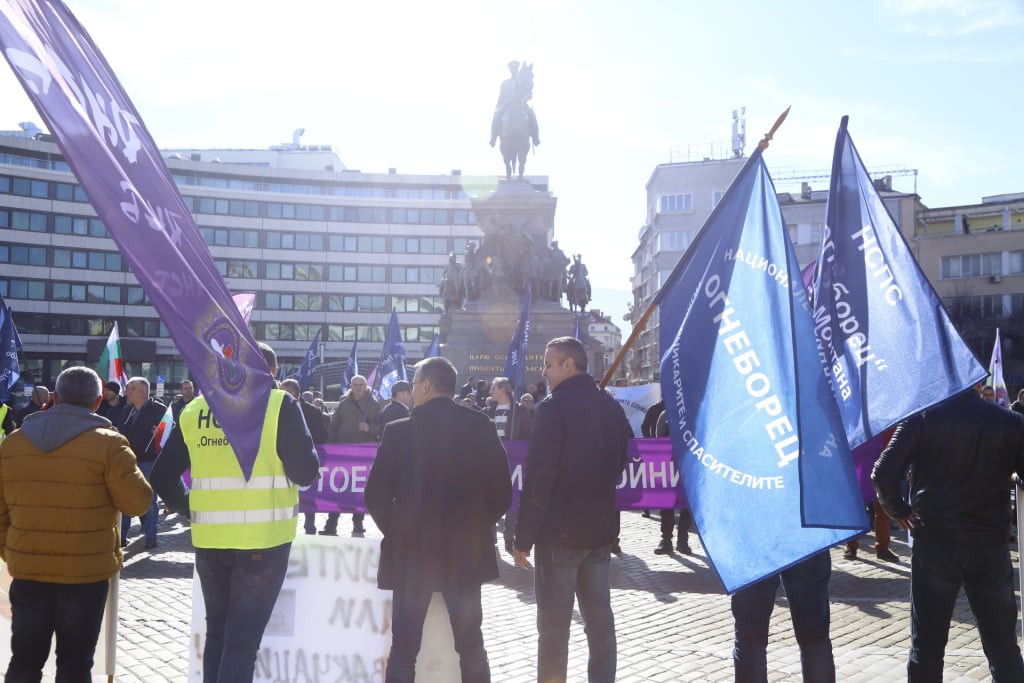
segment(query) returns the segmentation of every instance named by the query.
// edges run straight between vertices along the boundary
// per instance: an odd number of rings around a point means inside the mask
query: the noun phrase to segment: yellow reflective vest
[[[3,430],[3,423],[6,419],[9,408],[6,404],[0,403],[0,441],[1,443],[6,435]]]
[[[268,403],[259,448],[251,477],[246,481],[234,452],[212,414],[205,398],[198,396],[186,406],[179,417],[180,429],[190,456],[191,482],[189,498],[193,546],[200,548],[239,549],[259,549],[275,547],[294,540],[299,497],[298,487],[288,480],[276,448],[279,416],[285,391],[272,390]]]

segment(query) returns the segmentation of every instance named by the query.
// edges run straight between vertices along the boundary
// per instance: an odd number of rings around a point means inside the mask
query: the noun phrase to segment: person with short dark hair
[[[412,405],[412,385],[408,382],[404,380],[398,380],[391,386],[391,399],[381,412],[380,419],[380,423],[382,432],[387,424],[396,420],[405,418],[409,416]]]
[[[171,405],[173,417],[176,423],[182,411],[195,397],[195,386],[192,380],[184,379],[180,384],[180,394],[175,397]]]
[[[127,411],[127,398],[122,395],[122,387],[120,383],[116,381],[107,381],[104,385],[102,394],[103,400],[96,412],[97,414],[107,418],[116,428],[123,422],[123,418]]]
[[[528,452],[514,544],[516,566],[533,568],[527,557],[536,545],[536,592],[538,637],[538,681],[566,681],[569,634],[574,598],[578,599],[589,647],[589,672],[591,682],[614,681],[616,669],[616,633],[610,601],[610,556],[620,531],[615,490],[627,460],[627,443],[633,434],[622,407],[606,392],[599,388],[587,370],[587,355],[580,341],[570,336],[550,340],[545,348],[543,373],[552,393],[537,406]]]
[[[1008,484],[1012,476],[1024,475],[1024,418],[982,398],[972,388],[901,423],[873,468],[872,480],[880,502],[887,514],[912,534],[914,540],[911,557],[911,648],[907,667],[909,681],[941,681],[950,620],[959,591],[963,588],[977,623],[993,681],[1024,681],[1024,668],[1016,630],[1018,612],[1013,569],[1008,547],[1010,496]],[[901,484],[910,470],[910,503],[901,494]]]
[[[27,416],[43,409],[47,404],[50,398],[50,392],[46,386],[37,384],[33,388],[31,394],[29,403],[19,411],[15,417],[15,421],[18,427],[22,424]]]
[[[490,420],[479,412],[455,404],[456,370],[445,357],[432,357],[418,363],[412,387],[413,408],[409,418],[388,423],[365,486],[366,507],[383,534],[378,569],[378,587],[392,590],[392,642],[385,683],[413,682],[426,612],[434,592],[441,592],[448,610],[455,647],[460,657],[461,681],[489,683],[490,671],[482,634],[481,584],[499,577],[492,533],[494,524],[511,503],[512,493],[508,458]]]
[[[0,552],[13,579],[8,592],[11,609],[11,655],[6,681],[39,681],[56,634],[58,681],[89,681],[106,602],[109,578],[120,570],[123,560],[117,532],[119,514],[141,515],[150,505],[152,492],[125,437],[118,433],[107,419],[93,413],[102,400],[100,376],[85,366],[72,366],[57,377],[52,408],[27,415],[21,429],[0,443]]]
[[[295,534],[299,496],[298,487],[311,484],[319,474],[319,460],[302,413],[296,401],[284,391],[272,388],[269,392],[261,436],[251,476],[247,481],[234,451],[217,422],[204,396],[197,396],[183,410],[152,472],[153,484],[170,509],[190,516],[196,566],[206,610],[206,636],[202,659],[204,681],[252,681],[261,640],[284,581]],[[258,343],[272,375],[277,375],[276,353],[267,344]],[[190,467],[192,490],[186,488],[180,476]]]

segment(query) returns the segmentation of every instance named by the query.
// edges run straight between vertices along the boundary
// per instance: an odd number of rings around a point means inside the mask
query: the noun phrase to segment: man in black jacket
[[[1024,666],[1016,636],[1017,607],[1014,594],[1014,575],[1006,542],[1009,522],[1009,483],[1011,475],[1024,473],[1024,418],[979,397],[974,388],[901,423],[873,469],[872,479],[883,509],[914,537],[911,565],[911,597],[912,643],[908,665],[909,681],[937,681],[942,679],[943,658],[953,607],[962,584],[973,611],[994,681],[1024,681]],[[911,472],[911,504],[900,497],[900,485],[909,467]]]
[[[615,489],[627,460],[627,441],[633,434],[621,406],[607,393],[601,390],[587,371],[587,356],[580,341],[572,337],[559,337],[546,344],[543,373],[552,393],[538,405],[530,439],[515,539],[515,561],[519,567],[532,568],[527,556],[536,544],[535,589],[538,613],[538,680],[546,682],[566,680],[569,633],[575,595],[579,600],[589,647],[589,679],[592,683],[611,682],[616,678],[616,635],[610,600],[610,553],[619,531]]]
[[[114,424],[127,439],[137,459],[138,466],[149,482],[158,451],[155,441],[155,430],[165,414],[166,406],[150,397],[150,385],[147,378],[139,376],[128,380],[125,390],[127,401],[125,411],[121,414],[122,423]],[[157,495],[154,491],[150,509],[142,518],[142,525],[145,537],[145,546],[148,550],[157,547],[157,528],[158,516]],[[123,548],[127,546],[128,533],[132,518],[126,515],[122,519],[121,539]]]
[[[462,682],[489,683],[490,672],[482,634],[481,584],[499,577],[491,530],[511,502],[512,493],[507,456],[491,422],[483,413],[454,404],[452,397],[456,388],[456,369],[444,357],[433,357],[417,363],[413,389],[413,409],[410,417],[390,423],[384,432],[364,490],[366,508],[383,534],[378,574],[378,587],[393,590],[392,643],[385,683],[413,681],[425,616],[433,593],[442,592],[448,610],[456,649],[459,653]]]

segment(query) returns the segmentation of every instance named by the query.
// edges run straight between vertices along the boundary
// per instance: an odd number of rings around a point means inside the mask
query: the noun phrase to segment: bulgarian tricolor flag
[[[167,408],[161,420],[158,424],[154,433],[153,439],[156,445],[156,451],[158,455],[161,452],[171,433],[174,423],[173,412],[171,404],[168,404]]]
[[[97,371],[104,382],[115,381],[119,383],[123,390],[127,383],[128,378],[124,368],[124,364],[120,344],[118,325],[116,320],[100,359]]]

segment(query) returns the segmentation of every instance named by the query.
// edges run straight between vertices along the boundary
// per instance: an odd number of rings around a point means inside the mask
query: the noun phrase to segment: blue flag
[[[305,357],[296,374],[296,378],[300,386],[300,391],[307,389],[311,382],[315,370],[319,363],[319,343],[321,331],[322,330],[318,329],[310,346],[306,353]]]
[[[752,155],[654,300],[660,304],[661,386],[666,405],[674,455],[702,542],[725,589],[731,593],[865,531],[867,521],[848,446],[815,343],[808,297],[770,177],[759,150]]]
[[[397,319],[397,313],[393,309],[386,333],[380,364],[380,396],[385,399],[391,399],[391,386],[398,381],[407,379],[405,365],[405,349]]]
[[[530,324],[532,291],[530,283],[526,283],[521,311],[514,334],[510,342],[503,371],[503,375],[511,381],[517,395],[525,389],[525,366]]]
[[[0,355],[0,396],[0,402],[9,399],[11,389],[18,381],[20,377],[17,349],[20,345],[11,310],[0,296]]]
[[[575,323],[574,338],[582,342],[583,340],[581,332],[581,319],[584,314],[577,314],[575,317]]]
[[[349,390],[352,378],[358,374],[358,365],[357,348],[358,340],[354,340],[341,380],[341,393],[344,394]]]
[[[435,334],[433,339],[431,343],[424,356],[425,358],[440,357],[439,338],[439,334]]]
[[[814,285],[815,331],[829,368],[833,391],[841,412],[846,435],[852,448],[864,443],[897,422],[970,387],[985,378],[986,371],[955,330],[941,302],[917,264],[909,248],[876,191],[847,131],[847,117],[843,117],[836,141],[825,226],[818,258],[817,277]]]

